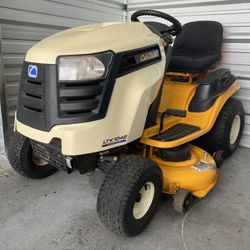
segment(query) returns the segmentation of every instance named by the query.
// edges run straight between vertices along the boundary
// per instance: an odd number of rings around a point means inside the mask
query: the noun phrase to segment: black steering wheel
[[[141,21],[137,18],[143,16],[152,16],[161,18],[166,20],[172,23],[171,27],[165,24],[155,22],[155,24],[158,24],[159,29],[160,27],[160,32],[163,36],[166,34],[170,34],[173,36],[175,36],[180,33],[182,29],[182,25],[181,24],[177,19],[172,16],[159,11],[153,10],[139,10],[132,14],[131,19],[131,21],[137,22]],[[147,22],[152,24],[154,23],[152,22]]]

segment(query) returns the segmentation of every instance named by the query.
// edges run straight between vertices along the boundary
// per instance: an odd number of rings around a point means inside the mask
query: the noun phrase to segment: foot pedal
[[[152,137],[150,138],[152,139],[165,142],[169,141],[173,141],[184,137],[189,135],[201,129],[199,127],[187,124],[181,123],[176,125],[163,132]]]
[[[168,109],[165,111],[165,115],[173,116],[182,117],[186,117],[186,110],[174,109]]]
[[[167,115],[170,116],[185,117],[186,117],[186,110],[174,109],[167,109],[167,110],[162,113],[161,112],[160,121],[160,125],[159,132],[160,134],[163,128],[164,117]]]

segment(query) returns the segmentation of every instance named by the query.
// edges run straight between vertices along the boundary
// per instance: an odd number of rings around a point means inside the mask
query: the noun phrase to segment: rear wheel
[[[162,191],[162,173],[159,167],[149,160],[149,159],[137,156],[128,156],[116,164],[108,173],[101,187],[98,198],[97,205],[97,211],[102,222],[112,231],[121,235],[134,236],[141,232],[148,224],[152,218],[158,206]]]
[[[44,160],[34,155],[33,152],[31,144],[28,138],[22,135],[17,132],[12,132],[14,133],[11,133],[10,139],[8,147],[8,158],[11,165],[13,169],[21,175],[27,177],[37,179],[39,179],[47,177],[56,172],[56,168],[50,165]]]
[[[242,134],[244,126],[244,116],[245,116],[243,107],[240,101],[232,98],[230,98],[225,104],[220,113],[212,129],[206,134],[199,139],[199,142],[203,148],[207,150],[210,154],[214,154],[218,151],[223,151],[225,158],[229,156],[235,151],[239,144]]]

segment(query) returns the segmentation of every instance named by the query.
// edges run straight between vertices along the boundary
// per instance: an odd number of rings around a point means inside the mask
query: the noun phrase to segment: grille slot
[[[42,99],[42,97],[41,96],[32,94],[26,93],[26,96],[38,99]]]
[[[78,110],[80,111],[68,111],[64,113],[67,115],[83,115],[88,113],[90,112],[85,112],[81,110],[82,111]]]
[[[41,79],[33,80],[29,79],[31,78],[26,78],[24,82],[23,83],[21,95],[22,99],[22,104],[25,109],[30,111],[35,112],[40,114],[44,112],[44,85]]]
[[[65,88],[65,87],[60,89],[60,97],[63,97],[67,99],[77,99],[79,98],[84,99],[89,98],[93,98],[102,93],[102,86],[98,85],[93,85],[95,86],[89,86],[77,87],[71,88],[73,87]]]
[[[26,105],[24,105],[24,109],[25,108],[32,111],[42,113],[42,109],[41,109],[30,107]]]
[[[99,100],[95,99],[89,99],[85,100],[79,100],[67,101],[61,102],[60,107],[61,112],[65,114],[83,113],[87,113],[92,111],[93,109],[97,108],[98,104],[99,104]]]
[[[97,97],[102,94],[103,87],[96,82],[85,84],[87,83],[81,83],[77,82],[72,84],[68,83],[60,83],[59,94],[59,112],[60,116],[64,117],[71,116],[69,117],[75,116],[91,114],[93,110],[97,109],[99,105],[99,101]]]
[[[37,85],[42,85],[42,83],[37,81],[27,80],[27,83]]]
[[[43,102],[42,98],[35,98],[30,96],[26,94],[25,93],[23,100],[23,106],[34,111],[41,112],[43,111]]]

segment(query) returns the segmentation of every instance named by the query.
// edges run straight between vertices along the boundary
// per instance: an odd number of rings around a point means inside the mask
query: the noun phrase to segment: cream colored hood
[[[137,48],[144,47],[153,43],[159,43],[160,38],[149,30],[143,23],[137,22],[119,22],[115,23],[102,23],[86,25],[73,28],[57,33],[39,42],[30,49],[26,54],[25,61],[37,63],[55,64],[57,56],[62,55],[85,54],[105,51],[110,50],[117,52],[132,50]]]

